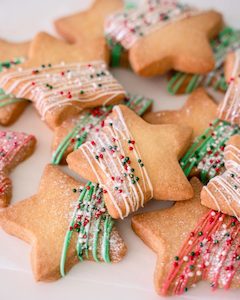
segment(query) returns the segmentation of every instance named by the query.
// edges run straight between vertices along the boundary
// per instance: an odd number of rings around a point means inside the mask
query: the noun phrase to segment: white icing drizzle
[[[224,153],[225,157],[225,165],[228,170],[231,166],[232,166],[240,164],[240,149],[239,149],[235,146],[230,144],[226,146]],[[231,156],[232,158],[232,160],[226,159],[227,156]]]
[[[177,21],[193,16],[200,14],[202,12],[188,5],[177,4],[177,1],[153,0],[149,1],[140,7],[135,9],[121,11],[114,14],[108,17],[105,22],[105,34],[107,38],[111,39],[114,43],[119,43],[126,49],[130,49],[136,41],[143,36],[148,34],[156,30],[173,22]]]
[[[240,49],[239,49],[234,52],[235,54],[235,60],[233,70],[232,72],[229,86],[224,98],[223,102],[220,107],[220,109],[218,115],[219,119],[228,121],[231,123],[236,123],[236,120],[239,120],[240,96],[240,80],[238,76],[239,76],[240,68]]]
[[[141,157],[138,148],[131,134],[128,129],[120,108],[116,105],[113,109],[113,113],[106,118],[104,127],[98,132],[91,132],[90,135],[89,141],[87,142],[79,148],[82,152],[88,162],[100,185],[108,194],[121,219],[125,217],[131,212],[135,211],[147,201],[153,197],[153,190],[151,182],[146,169],[144,165],[140,166]],[[136,170],[132,169],[129,159],[126,155],[124,149],[129,142],[130,141],[134,141],[134,144],[129,144],[130,149],[129,152],[133,153],[138,165]],[[124,214],[122,207],[124,207]],[[127,157],[128,159],[124,164]]]
[[[217,200],[217,196],[220,195],[220,196],[227,204],[230,210],[235,217],[240,221],[240,213],[239,215],[240,207],[240,175],[239,177],[240,171],[240,166],[238,165],[234,165],[236,166],[230,168],[220,175],[215,177],[210,181],[208,185],[204,187],[205,191],[209,194],[216,205],[218,209],[218,211],[221,211],[221,207],[218,202]],[[237,211],[233,208],[232,204],[234,201],[235,205],[236,203],[238,208]],[[210,191],[211,188],[215,188],[213,192]]]
[[[104,106],[117,96],[125,93],[122,87],[115,79],[107,69],[106,64],[102,61],[92,61],[94,62],[80,63],[73,63],[67,64],[63,63],[51,66],[47,65],[36,69],[20,69],[7,73],[0,78],[0,86],[4,88],[7,93],[12,93],[18,98],[24,98],[34,101],[37,109],[42,117],[44,119],[47,112],[52,111],[58,107],[84,104],[96,101],[103,97],[104,103]]]

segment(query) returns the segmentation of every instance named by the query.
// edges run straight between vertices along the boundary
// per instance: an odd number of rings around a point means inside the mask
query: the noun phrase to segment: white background
[[[53,283],[36,283],[32,277],[30,262],[30,247],[23,242],[0,231],[0,300],[13,299],[59,299],[102,299],[110,299],[153,300],[162,298],[155,294],[153,284],[153,275],[156,258],[155,254],[149,249],[135,236],[130,227],[130,219],[118,223],[119,229],[128,247],[128,254],[122,262],[116,265],[99,264],[91,262],[83,262],[74,267],[65,278]],[[0,37],[20,41],[30,39],[39,31],[44,30],[55,34],[51,21],[59,17],[75,12],[88,6],[89,0],[0,0]],[[12,203],[30,196],[35,193],[44,167],[51,159],[50,147],[52,136],[51,131],[42,123],[34,110],[29,106],[20,120],[10,128],[35,134],[38,140],[38,145],[34,155],[15,169],[11,176],[14,186]],[[184,102],[187,96],[173,97],[166,93],[166,82],[164,78],[145,79],[139,78],[127,70],[115,70],[114,73],[128,91],[150,96],[155,99],[154,109],[179,108]],[[240,2],[236,0],[189,0],[185,2],[206,8],[213,7],[224,13],[226,22],[231,25],[240,28]],[[195,288],[177,299],[224,299],[235,300],[240,298],[240,291],[218,291],[212,294],[208,284],[202,282]],[[144,210],[152,210],[163,206],[163,203],[151,201]],[[220,100],[223,95],[217,96]]]

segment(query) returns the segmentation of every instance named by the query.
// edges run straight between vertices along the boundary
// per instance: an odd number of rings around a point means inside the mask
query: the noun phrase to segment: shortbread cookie
[[[11,181],[8,177],[11,170],[21,162],[31,155],[34,149],[36,142],[35,136],[23,133],[10,131],[2,131],[1,129],[0,134],[0,208],[8,205],[12,195],[12,185]]]
[[[225,146],[230,137],[237,134],[240,134],[240,128],[236,125],[231,125],[230,123],[216,119],[210,123],[208,127],[203,134],[197,137],[192,145],[181,160],[180,164],[186,176],[190,176],[199,175],[202,182],[206,184],[208,180],[212,178],[217,175],[221,174],[224,170],[224,162],[223,157]]]
[[[191,94],[182,108],[178,110],[174,111],[168,111],[150,112],[145,114],[143,118],[148,122],[152,124],[174,124],[185,125],[193,128],[193,136],[194,138],[200,135],[208,127],[211,120],[215,119],[217,111],[217,105],[215,101],[209,96],[203,88],[199,88]]]
[[[94,108],[90,110],[85,110],[79,115],[75,117],[71,118],[67,120],[59,127],[55,129],[54,136],[52,146],[53,153],[52,162],[54,164],[65,163],[67,155],[71,153],[74,150],[78,149],[84,142],[88,140],[88,136],[89,132],[94,131],[99,131],[102,126],[104,125],[104,121],[111,111],[113,106],[106,106],[104,107],[100,107]],[[125,99],[123,103],[134,111],[140,116],[150,109],[152,104],[153,100],[145,97],[134,95],[129,95]]]
[[[195,195],[190,201],[178,202],[172,208],[137,215],[132,218],[132,227],[135,232],[157,255],[157,262],[154,277],[155,288],[157,293],[164,296],[169,295],[178,295],[186,292],[198,282],[202,280],[207,280],[210,284],[213,290],[220,288],[228,289],[240,287],[240,254],[239,249],[240,237],[239,232],[240,228],[240,224],[237,219],[208,209],[200,204],[200,192],[203,185],[195,178],[191,180]]]
[[[37,109],[43,120],[53,129],[58,126],[67,118],[77,114],[84,108],[98,106],[104,104],[115,104],[122,100],[125,96],[125,92],[121,85],[113,77],[107,69],[106,63],[102,60],[105,54],[99,53],[98,44],[95,40],[92,45],[70,45],[54,38],[45,33],[39,33],[34,39],[31,45],[30,50],[29,59],[21,68],[6,72],[0,76],[0,84],[6,92],[12,93],[17,97],[22,97],[33,101]]]
[[[57,32],[66,40],[71,43],[79,43],[88,45],[94,40],[100,40],[104,41],[104,21],[106,17],[110,14],[123,8],[123,0],[94,0],[93,4],[86,10],[77,13],[70,16],[64,17],[59,19],[54,22]]]
[[[126,247],[117,230],[102,201],[102,190],[97,186],[90,183],[79,191],[79,184],[76,180],[61,172],[56,166],[48,165],[45,169],[41,180],[39,189],[37,194],[10,207],[0,213],[0,224],[5,231],[31,244],[32,248],[31,259],[33,272],[36,280],[41,281],[52,281],[64,276],[67,271],[80,260],[86,259],[90,260],[110,262],[118,262],[122,259],[126,252]]]
[[[19,43],[14,43],[3,40],[0,40],[0,72],[1,72],[23,62],[26,59],[29,46],[29,42]],[[19,116],[20,116],[27,105],[28,102],[25,100],[16,98],[12,95],[7,94],[0,88],[0,124],[6,126],[11,124],[16,121]]]
[[[194,74],[190,74],[179,72],[175,72],[171,74],[170,79],[168,85],[168,89],[169,93],[173,94],[190,93],[198,87],[203,86],[207,87],[210,86],[217,90],[224,92],[227,90],[228,85],[224,77],[224,64],[226,57],[228,53],[239,48],[240,46],[240,31],[234,29],[230,27],[226,27],[221,31],[217,37],[211,41],[211,45],[215,60],[215,66],[212,71],[205,75]]]
[[[227,59],[226,74],[226,78],[228,79],[229,85],[228,89],[225,95],[224,99],[219,107],[218,114],[219,119],[227,121],[233,124],[235,124],[240,125],[239,101],[240,87],[240,80],[239,76],[240,72],[240,49],[239,49],[234,52],[234,54],[228,54],[231,56]]]
[[[210,71],[214,68],[214,57],[208,39],[214,38],[221,29],[223,24],[222,16],[218,12],[212,11],[202,11],[187,5],[177,3],[174,1],[166,2],[159,0],[155,0],[146,3],[138,8],[130,10],[124,10],[111,15],[106,19],[105,26],[105,34],[107,39],[113,44],[120,44],[125,50],[129,52],[129,59],[132,69],[138,74],[144,76],[152,76],[165,73],[171,69],[173,69],[184,72],[204,74]]]
[[[201,193],[201,203],[208,207],[236,217],[240,222],[240,195],[239,197],[240,184],[240,135],[236,135],[229,140],[224,152],[225,165],[227,170],[222,174],[213,178],[203,189]]]
[[[183,200],[191,198],[193,193],[191,186],[181,170],[178,162],[179,158],[183,155],[190,143],[191,139],[192,131],[189,127],[176,125],[152,125],[145,122],[131,110],[124,105],[114,106],[112,112],[105,121],[102,129],[98,132],[92,132],[89,137],[89,141],[83,144],[78,150],[73,152],[67,157],[67,161],[70,168],[83,177],[93,182],[98,182],[104,190],[104,200],[110,215],[114,218],[124,218],[154,197],[157,200],[167,200],[165,199]]]

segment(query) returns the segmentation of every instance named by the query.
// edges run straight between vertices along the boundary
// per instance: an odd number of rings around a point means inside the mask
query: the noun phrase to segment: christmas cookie
[[[79,187],[79,183],[72,178],[61,172],[56,166],[48,165],[45,169],[41,180],[39,189],[37,194],[10,207],[0,213],[0,224],[5,231],[31,244],[32,248],[31,259],[33,272],[36,280],[41,281],[52,281],[64,276],[66,272],[79,261],[86,259],[95,261],[118,262],[122,259],[126,252],[126,247],[116,228],[112,219],[107,212],[102,199],[102,189],[98,186],[90,183],[83,187]]]
[[[0,40],[0,72],[1,72],[23,62],[26,58],[29,46],[29,42],[19,43],[15,43],[9,42],[5,40]],[[11,124],[16,121],[23,111],[27,105],[27,100],[19,99],[10,94],[6,94],[1,88],[0,90],[0,124],[6,126]]]
[[[237,124],[240,125],[239,110],[239,92],[240,80],[239,76],[240,72],[240,49],[239,49],[234,52],[235,53],[229,54],[226,64],[226,77],[229,83],[229,86],[225,95],[224,99],[219,107],[218,113],[218,117],[222,120],[228,121],[229,122],[233,124]]]
[[[193,128],[193,136],[194,138],[200,135],[208,126],[211,121],[216,117],[217,109],[217,104],[213,100],[206,92],[203,88],[199,88],[191,94],[187,100],[185,104],[181,109],[174,111],[168,111],[150,112],[144,115],[144,120],[152,124],[176,124],[185,125]]]
[[[211,45],[215,60],[215,66],[212,71],[205,75],[194,74],[189,74],[180,72],[176,72],[171,75],[168,85],[168,91],[172,94],[190,93],[198,87],[201,86],[206,86],[204,87],[212,86],[215,90],[219,90],[225,92],[227,89],[228,85],[224,77],[224,64],[227,54],[232,51],[240,47],[240,31],[227,27],[221,31],[217,37],[211,41]]]
[[[202,280],[209,282],[213,290],[220,288],[228,289],[240,287],[240,264],[240,251],[239,247],[240,241],[240,224],[237,219],[208,209],[200,204],[200,193],[202,186],[200,182],[195,177],[191,181],[195,194],[194,198],[189,201],[178,202],[172,208],[137,215],[132,218],[132,227],[135,232],[143,241],[148,246],[157,254],[157,262],[155,270],[154,279],[155,288],[157,293],[164,296],[171,295],[179,295],[186,292],[198,282]]]
[[[138,74],[144,76],[152,76],[165,73],[171,69],[191,73],[204,74],[210,71],[214,68],[214,57],[208,39],[215,37],[222,28],[223,22],[221,14],[212,10],[208,11],[202,11],[187,5],[181,4],[174,1],[164,2],[157,0],[144,2],[145,4],[135,9],[120,11],[108,17],[105,22],[105,36],[111,45],[120,45],[123,49],[129,53],[129,59],[132,69]]]
[[[102,128],[99,132],[92,132],[89,136],[89,141],[83,144],[78,150],[71,153],[67,158],[67,162],[70,168],[83,177],[93,182],[98,182],[103,189],[105,202],[110,215],[114,218],[123,218],[142,206],[153,197],[157,200],[164,200],[168,199],[183,200],[191,198],[193,194],[191,186],[181,170],[178,161],[184,153],[189,145],[191,140],[192,131],[189,127],[176,125],[152,125],[145,122],[131,110],[124,105],[114,106],[111,114],[107,117]]]
[[[34,38],[30,47],[29,60],[19,68],[5,73],[0,76],[0,84],[7,93],[11,93],[17,97],[22,97],[33,101],[35,106],[43,120],[52,128],[59,126],[65,119],[77,114],[84,108],[93,107],[104,104],[115,104],[122,100],[125,96],[125,91],[108,70],[106,64],[103,60],[105,56],[98,49],[98,43],[95,42],[91,45],[70,45],[54,38],[45,33],[40,33]]]
[[[211,179],[207,186],[204,187],[201,193],[201,203],[208,207],[236,217],[240,222],[240,197],[239,199],[240,181],[240,135],[236,135],[231,138],[225,148],[224,155],[226,170],[224,173]]]
[[[90,110],[85,110],[79,115],[75,117],[71,118],[67,120],[59,127],[55,129],[54,136],[52,146],[53,154],[52,163],[54,164],[65,163],[65,160],[68,154],[77,149],[86,141],[88,140],[88,136],[89,132],[94,131],[99,131],[102,126],[104,125],[104,121],[111,111],[113,106],[106,106],[104,107],[100,107],[94,108]],[[124,104],[130,108],[134,111],[140,116],[144,114],[151,106],[153,101],[151,99],[140,96],[134,95],[130,95],[124,100]]]
[[[91,45],[92,41],[98,41],[101,43],[98,47],[106,47],[106,44],[104,34],[104,21],[106,17],[110,14],[123,8],[123,0],[95,0],[89,9],[82,11],[73,15],[61,18],[55,21],[55,27],[58,33],[66,40],[71,43],[78,43],[82,44]]]
[[[32,135],[18,132],[8,131],[4,131],[0,130],[0,208],[8,205],[12,195],[12,185],[11,181],[8,177],[10,171],[22,161],[24,160],[32,154],[36,143],[36,138]]]

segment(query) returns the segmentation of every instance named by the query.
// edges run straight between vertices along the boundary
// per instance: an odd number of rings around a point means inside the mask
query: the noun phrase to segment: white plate
[[[120,222],[118,226],[125,241],[128,246],[128,254],[121,263],[115,265],[99,264],[91,262],[83,262],[74,267],[65,278],[53,283],[35,283],[31,272],[30,259],[30,247],[23,242],[6,234],[0,229],[0,300],[22,299],[26,300],[33,299],[69,299],[73,297],[77,299],[111,299],[152,300],[162,298],[154,293],[153,279],[156,257],[154,253],[142,243],[132,231],[130,225],[130,219]],[[44,30],[55,33],[51,22],[58,17],[77,11],[87,6],[90,1],[84,0],[39,0],[0,0],[0,37],[17,40],[29,39],[39,31]],[[40,120],[33,108],[29,106],[20,119],[9,129],[34,133],[39,141],[35,154],[29,159],[17,167],[11,174],[14,186],[12,203],[30,196],[35,193],[44,167],[51,160],[50,146],[53,133]],[[179,108],[184,102],[187,96],[173,97],[166,93],[166,82],[164,78],[145,79],[139,78],[127,70],[114,70],[114,74],[123,84],[128,91],[153,97],[156,101],[153,109]],[[239,14],[239,0],[201,0],[195,1],[186,1],[202,7],[213,7],[223,12],[228,23],[233,26],[238,26]],[[235,300],[240,298],[240,291],[219,291],[212,293],[207,283],[199,283],[196,288],[175,299],[224,299]],[[162,207],[164,203],[151,201],[144,210],[151,210]]]

